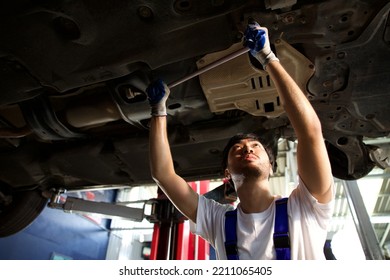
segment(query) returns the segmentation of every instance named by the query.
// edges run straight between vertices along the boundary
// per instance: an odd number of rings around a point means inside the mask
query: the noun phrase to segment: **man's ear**
[[[272,163],[270,163],[270,174],[269,172],[270,175],[268,176],[272,176],[274,174],[273,167]]]
[[[224,174],[225,178],[227,179],[231,179],[231,175],[228,169],[226,167]]]

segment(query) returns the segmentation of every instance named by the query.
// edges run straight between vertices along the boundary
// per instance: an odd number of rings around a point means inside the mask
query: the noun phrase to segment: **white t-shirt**
[[[291,249],[291,260],[305,260],[320,259],[325,260],[323,249],[327,234],[327,225],[332,216],[333,206],[333,200],[326,204],[319,203],[308,191],[300,179],[299,184],[292,192],[289,197],[287,206],[289,219],[289,229]],[[275,203],[272,203],[268,209],[260,213],[244,214],[238,204],[237,219],[237,246],[240,260],[257,260],[276,259],[276,253],[273,244],[273,238],[275,214]],[[199,198],[196,224],[191,223],[191,231],[195,234],[199,235],[207,241],[213,246],[216,252],[217,259],[223,260],[227,259],[224,245],[225,237],[224,222],[225,224],[225,212],[234,209],[233,205],[222,204],[210,199],[200,196]]]

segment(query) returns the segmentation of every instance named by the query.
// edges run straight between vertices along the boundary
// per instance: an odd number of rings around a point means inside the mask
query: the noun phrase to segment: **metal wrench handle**
[[[194,72],[180,79],[169,84],[168,83],[168,88],[171,89],[176,86],[203,73],[204,73],[218,66],[235,58],[251,50],[247,47],[243,47],[243,48],[236,51],[217,60]]]

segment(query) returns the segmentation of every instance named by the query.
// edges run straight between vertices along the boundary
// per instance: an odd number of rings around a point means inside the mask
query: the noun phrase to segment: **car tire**
[[[10,203],[4,203],[0,205],[0,237],[6,237],[14,234],[24,229],[32,223],[40,214],[47,205],[48,199],[43,196],[41,190],[31,190],[27,191],[14,192],[10,195],[7,196],[12,198]]]

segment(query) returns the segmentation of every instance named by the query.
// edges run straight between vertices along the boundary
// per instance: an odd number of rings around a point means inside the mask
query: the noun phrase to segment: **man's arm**
[[[150,165],[152,177],[157,184],[182,214],[194,222],[196,222],[196,218],[198,199],[198,195],[187,183],[184,179],[177,175],[175,171],[167,135],[167,123],[166,116],[165,101],[169,94],[169,89],[161,81],[160,84],[166,87],[153,87],[153,91],[164,98],[157,98],[148,92],[150,102],[152,106],[152,114],[149,141]]]
[[[297,156],[298,168],[298,173],[310,192],[319,202],[324,203],[329,202],[332,198],[332,176],[330,163],[322,134],[321,123],[316,113],[308,100],[302,91],[280,63],[278,59],[271,50],[268,35],[268,29],[262,28],[255,22],[248,26],[246,37],[252,54],[257,58],[269,74],[276,87],[284,108],[298,138]]]
[[[295,82],[285,70],[281,64],[277,61],[272,61],[267,65],[267,70],[277,89],[283,105],[289,119],[293,127],[298,139],[297,153],[298,173],[310,192],[319,202],[324,203],[329,202],[332,197],[332,176],[330,163],[322,134],[321,123],[316,113],[307,98]]]

